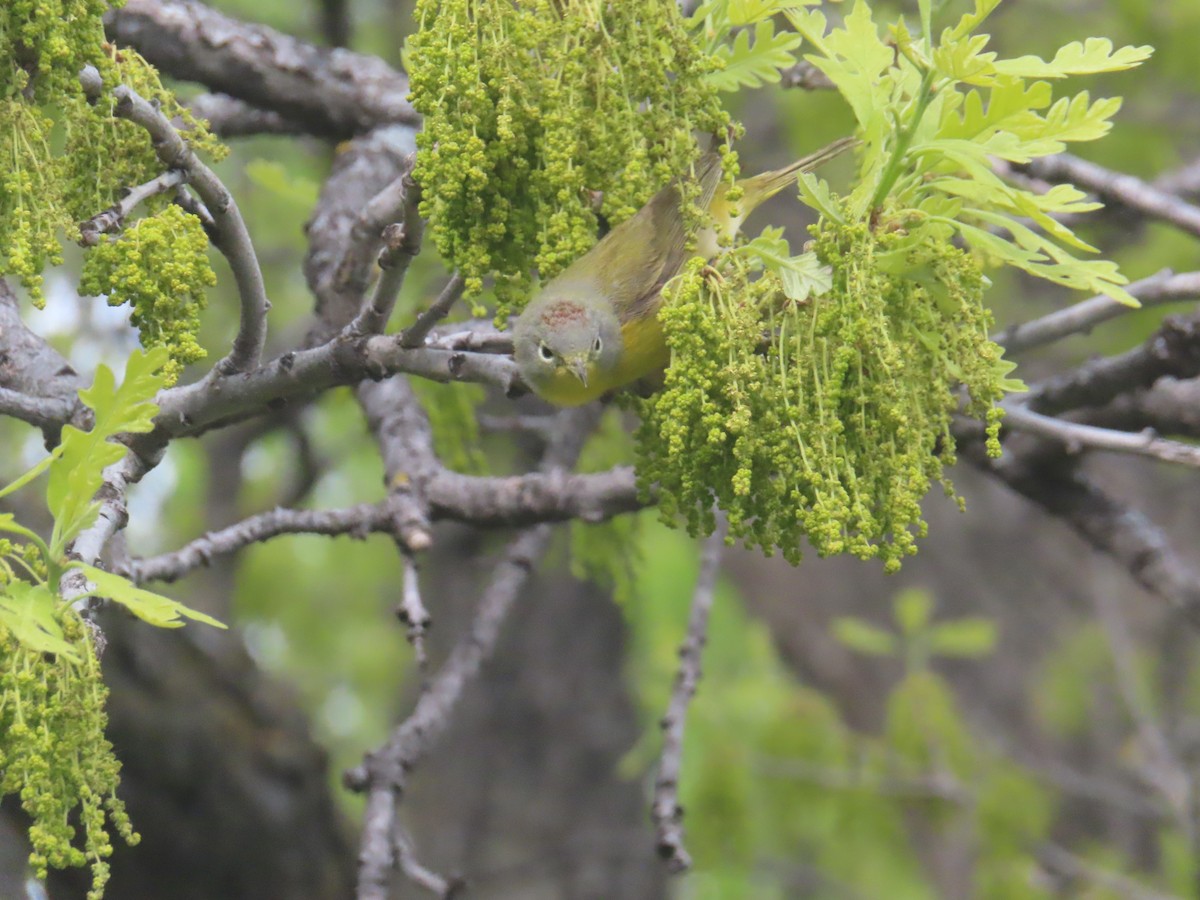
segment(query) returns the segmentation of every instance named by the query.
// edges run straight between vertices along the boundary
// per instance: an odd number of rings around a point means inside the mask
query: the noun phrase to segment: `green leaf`
[[[929,649],[932,654],[946,656],[968,658],[979,658],[990,654],[994,648],[997,637],[997,629],[994,621],[986,618],[962,618],[936,623],[928,633]]]
[[[10,631],[19,643],[32,650],[59,655],[74,662],[80,662],[77,648],[65,640],[61,626],[55,617],[57,597],[48,585],[36,585],[21,581],[11,581],[4,586],[5,593],[0,594],[0,625]]]
[[[4,513],[0,515],[0,531],[17,534],[29,540],[38,546],[44,554],[48,553],[48,548],[39,536],[31,530],[17,523],[13,514],[9,513]]]
[[[137,587],[125,578],[83,563],[72,563],[68,568],[78,568],[95,587],[88,594],[107,598],[126,607],[136,616],[153,625],[166,628],[181,627],[184,623],[180,617],[191,619],[222,629],[227,627],[216,619],[156,593]]]
[[[727,0],[727,14],[732,26],[739,27],[756,24],[778,14],[818,4],[821,0]]]
[[[19,490],[34,480],[47,470],[53,461],[61,452],[61,443],[50,454],[12,482],[0,489],[0,498]]]
[[[149,351],[135,351],[128,359],[124,382],[117,389],[112,371],[103,364],[98,366],[93,386],[79,392],[83,402],[94,411],[95,423],[90,431],[84,432],[68,424],[62,431],[61,453],[51,461],[46,503],[55,520],[54,535],[50,544],[56,554],[94,518],[96,507],[92,499],[101,486],[103,469],[124,457],[125,448],[108,439],[123,433],[143,433],[151,430],[158,408],[151,400],[164,383],[164,377],[159,371],[169,358],[166,348],[157,347]]]
[[[722,45],[717,49],[716,56],[724,61],[724,67],[708,74],[706,78],[720,91],[735,91],[742,88],[756,88],[768,83],[774,83],[780,80],[780,70],[794,65],[796,61],[793,51],[802,43],[801,36],[789,32],[775,33],[774,24],[768,20],[759,22],[754,26],[754,40],[752,45],[749,28],[737,33],[732,44]]]
[[[899,593],[894,602],[894,617],[904,635],[910,637],[924,630],[929,621],[933,607],[933,599],[929,592],[919,589],[908,589]]]
[[[1030,55],[1015,59],[997,61],[996,66],[997,72],[1023,78],[1060,78],[1070,76],[1125,70],[1136,66],[1148,59],[1153,52],[1153,48],[1149,46],[1126,46],[1114,52],[1111,39],[1092,37],[1083,42],[1072,42],[1059,49],[1053,60],[1047,62],[1038,57]]]
[[[829,267],[822,265],[813,252],[807,252],[796,256],[792,256],[782,228],[767,226],[758,237],[733,252],[754,258],[766,269],[780,278],[785,295],[791,300],[802,302],[810,296],[825,294],[832,286],[832,273]]]
[[[891,106],[892,78],[883,76],[894,64],[894,50],[881,39],[867,5],[860,0],[845,20],[844,27],[825,34],[826,18],[816,10],[789,12],[788,17],[798,32],[819,51],[820,55],[808,54],[804,57],[819,68],[835,85],[852,109],[866,140],[871,143],[890,128],[887,111]]]
[[[1027,86],[1022,80],[1009,78],[1001,80],[986,94],[978,90],[967,91],[960,107],[944,116],[938,136],[944,138],[960,138],[970,140],[985,137],[1001,129],[1028,137],[1031,131],[1036,134],[1043,121],[1034,111],[1051,105],[1053,90],[1047,81],[1038,81]]]
[[[853,617],[839,617],[832,622],[832,631],[835,638],[847,647],[863,654],[877,656],[895,656],[898,650],[896,636],[861,619]]]
[[[1028,386],[1022,379],[1006,377],[1018,367],[1016,362],[1001,357],[993,362],[991,367],[996,374],[1000,388],[1007,393],[1021,393],[1028,392]]]
[[[933,52],[933,63],[935,68],[944,75],[956,81],[983,86],[989,86],[995,83],[997,73],[995,62],[997,56],[996,52],[983,52],[991,38],[987,35],[974,35],[968,39],[948,44],[944,43]]]
[[[963,15],[955,26],[944,31],[941,37],[941,43],[945,45],[959,40],[966,36],[976,29],[989,15],[1000,4],[1001,0],[975,0],[974,8],[972,12]]]
[[[823,216],[840,224],[846,224],[837,202],[832,195],[828,184],[814,173],[807,172],[801,174],[797,180],[800,195],[804,202]]]
[[[1108,133],[1112,128],[1111,118],[1119,111],[1122,101],[1120,97],[1101,98],[1090,104],[1089,92],[1082,91],[1073,97],[1060,99],[1047,111],[1042,132],[1037,136],[1044,142],[1060,142],[1047,152],[1040,152],[1034,155],[1047,155],[1061,151],[1061,143],[1097,140]]]

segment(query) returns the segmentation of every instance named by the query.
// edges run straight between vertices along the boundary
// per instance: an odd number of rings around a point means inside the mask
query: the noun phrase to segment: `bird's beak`
[[[587,387],[590,364],[590,359],[585,355],[578,356],[565,360],[569,369],[574,373],[584,387]]]

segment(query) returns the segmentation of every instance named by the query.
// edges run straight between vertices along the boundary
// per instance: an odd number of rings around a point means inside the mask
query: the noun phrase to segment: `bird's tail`
[[[809,171],[841,154],[859,143],[858,138],[846,137],[836,141],[813,153],[799,159],[785,167],[740,180],[739,185],[745,189],[741,203],[743,216],[747,215],[756,207],[797,180],[800,174]]]

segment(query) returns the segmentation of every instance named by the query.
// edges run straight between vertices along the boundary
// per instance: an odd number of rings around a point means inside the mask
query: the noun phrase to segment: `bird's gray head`
[[[514,326],[514,356],[523,378],[533,390],[550,401],[564,405],[585,402],[608,389],[610,377],[620,361],[622,350],[621,330],[616,314],[604,298],[594,294],[550,290],[542,293],[527,306]]]

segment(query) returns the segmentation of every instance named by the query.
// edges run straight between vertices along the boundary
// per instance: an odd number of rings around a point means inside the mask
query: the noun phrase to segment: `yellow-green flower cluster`
[[[41,302],[42,272],[46,266],[61,263],[62,255],[58,235],[72,224],[65,208],[61,181],[58,176],[50,143],[53,120],[40,109],[19,98],[0,100],[0,157],[4,162],[0,167],[0,275],[13,274],[27,287],[37,303]]]
[[[53,103],[61,96],[77,90],[73,82],[86,64],[98,65],[102,54],[102,28],[97,41],[97,32],[103,12],[110,6],[120,6],[121,2],[110,3],[106,0],[6,0],[0,7],[0,99],[21,98],[38,104]]]
[[[110,50],[98,63],[104,87],[103,95],[92,105],[70,100],[70,111],[63,123],[67,138],[61,158],[63,189],[70,221],[77,222],[89,218],[115,203],[126,189],[149,180],[165,168],[155,154],[149,135],[138,125],[112,115],[115,104],[111,91],[118,85],[124,85],[158,106],[165,116],[175,124],[193,149],[214,160],[223,159],[229,150],[210,133],[204,120],[198,120],[162,84],[156,70],[134,50]],[[165,206],[170,197],[151,198],[144,211],[153,212]]]
[[[195,339],[200,327],[200,313],[206,306],[205,289],[217,283],[207,255],[208,239],[198,218],[171,204],[155,215],[141,218],[118,237],[98,244],[87,254],[80,277],[79,292],[90,295],[106,295],[110,307],[128,303],[132,306],[131,322],[138,330],[143,347],[163,346],[171,356],[164,368],[167,385],[174,383],[185,365],[206,357],[206,352]]]
[[[889,274],[884,255],[896,240],[862,225],[822,225],[815,246],[819,259],[832,267],[833,287],[827,294],[798,303],[787,300],[773,274],[755,278],[738,255],[726,255],[715,278],[696,259],[667,290],[661,318],[673,355],[664,390],[644,403],[639,442],[639,478],[644,491],[656,486],[663,516],[670,521],[682,515],[693,534],[712,531],[716,506],[728,513],[732,536],[797,563],[803,537],[822,555],[850,552],[861,558],[880,558],[894,571],[926,530],[919,505],[934,480],[951,490],[942,470],[955,459],[950,417],[959,405],[956,386],[966,387],[968,412],[987,418],[994,449],[1006,365],[987,334],[992,317],[981,301],[985,280],[973,259],[945,241],[914,249],[924,257],[908,278]]]
[[[163,171],[146,133],[136,125],[112,117],[111,88],[123,83],[160,105],[165,115],[180,122],[183,134],[195,148],[219,158],[224,148],[163,88],[154,69],[133,51],[117,51],[105,43],[101,14],[110,6],[105,0],[13,0],[0,5],[0,160],[0,275],[15,275],[26,286],[36,304],[42,304],[42,271],[62,261],[60,238],[76,239],[78,223],[108,208],[129,188],[151,179]],[[78,81],[82,67],[93,64],[100,73],[106,93],[95,105],[88,102]],[[165,198],[150,201],[150,211],[165,205]]]
[[[730,123],[704,74],[719,65],[693,42],[676,3],[597,0],[528,0],[485,4],[470,0],[418,0],[416,11],[419,28],[406,49],[414,106],[425,116],[416,175],[424,189],[422,212],[431,218],[431,235],[443,257],[467,276],[469,294],[478,295],[484,275],[495,274],[502,315],[527,297],[535,268],[542,278],[551,277],[595,242],[601,217],[611,225],[626,219],[656,190],[693,161],[697,153],[693,130],[722,135]]]
[[[109,875],[108,857],[113,853],[106,822],[130,845],[138,841],[117,791],[119,765],[105,736],[106,717],[104,706],[107,692],[83,622],[68,608],[63,611],[60,623],[66,639],[80,649],[81,663],[27,649],[0,625],[0,797],[15,793],[32,821],[28,834],[32,850],[30,864],[35,874],[44,879],[48,868],[91,866],[92,886],[88,900],[100,900]]]

